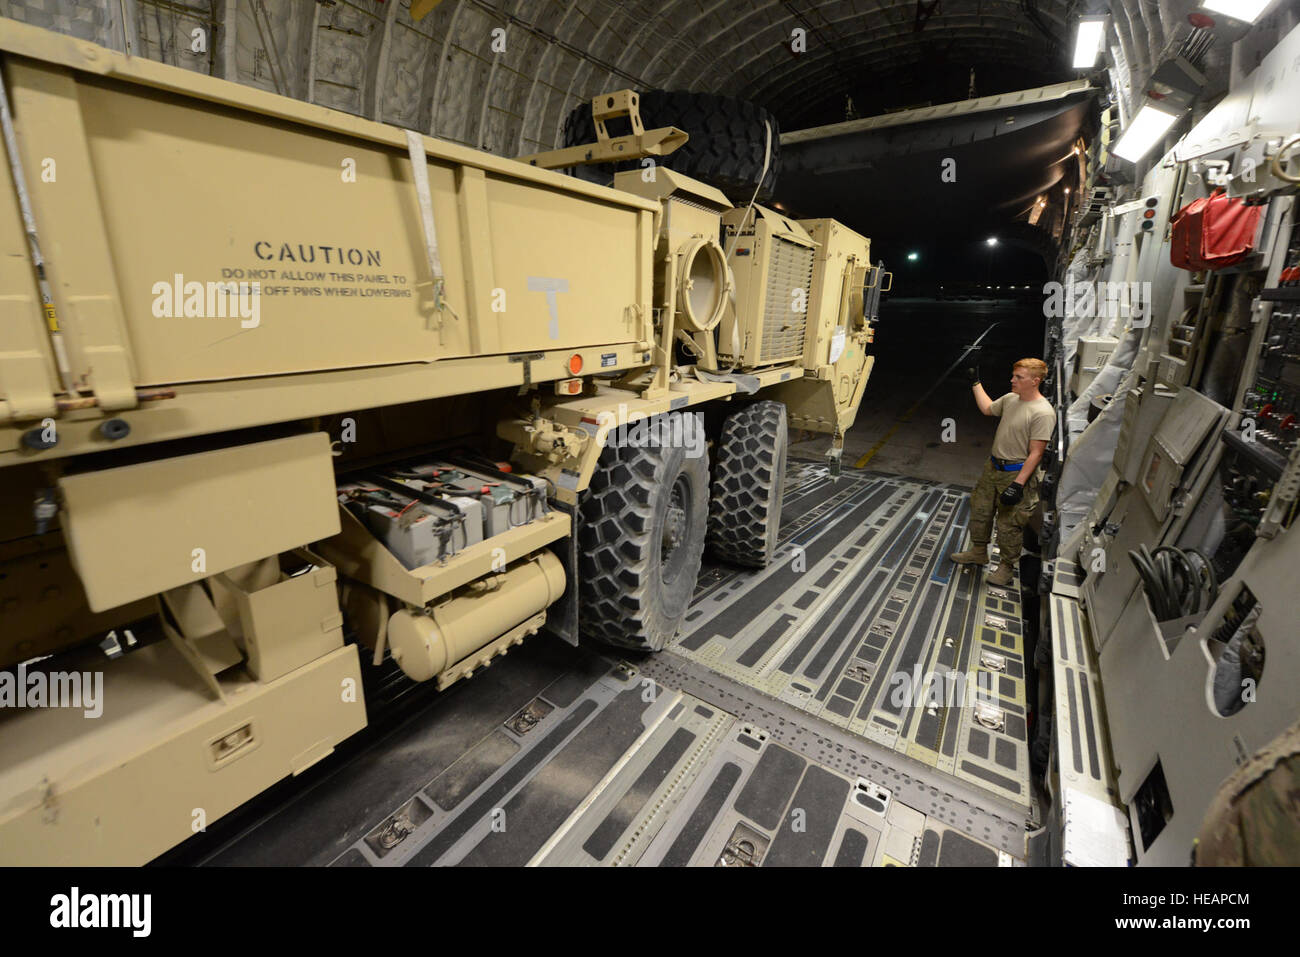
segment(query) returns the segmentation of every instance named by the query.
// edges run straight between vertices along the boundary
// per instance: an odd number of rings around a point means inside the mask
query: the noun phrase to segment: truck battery
[[[484,519],[484,537],[489,538],[542,517],[547,511],[546,482],[538,477],[516,475],[500,471],[494,468],[453,459],[444,461],[411,465],[393,470],[393,474],[405,481],[418,481],[427,489],[449,495],[473,497],[482,503]]]
[[[544,516],[547,511],[547,484],[545,480],[535,476],[514,474],[501,471],[491,466],[452,457],[449,461],[452,467],[465,473],[475,482],[481,481],[491,490],[509,490],[513,495],[508,513],[510,527],[526,524]]]
[[[419,488],[404,489],[401,483],[373,476],[373,481],[363,480],[339,486],[340,502],[350,509],[377,538],[409,569],[444,561],[466,548],[483,540],[482,506],[476,497],[428,494]]]

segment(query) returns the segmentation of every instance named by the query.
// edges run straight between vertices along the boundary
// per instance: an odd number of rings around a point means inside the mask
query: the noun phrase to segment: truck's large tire
[[[639,107],[645,129],[673,125],[689,134],[688,143],[658,162],[673,170],[714,185],[725,192],[736,204],[751,200],[763,170],[766,142],[765,120],[771,127],[771,155],[758,200],[770,198],[780,169],[779,125],[774,115],[748,101],[712,94],[654,90],[641,93]],[[570,112],[564,124],[563,138],[565,146],[593,143],[596,138],[589,102],[584,102]],[[619,164],[602,164],[573,168],[572,172],[583,179],[609,184],[616,170],[641,168],[639,159]]]
[[[744,566],[765,567],[771,560],[776,546],[783,500],[788,443],[786,405],[776,401],[764,400],[741,408],[725,420],[717,448],[717,457],[710,504],[708,541],[714,554],[725,561]]]
[[[584,634],[621,648],[654,651],[664,648],[680,627],[692,598],[702,560],[708,511],[709,475],[707,455],[688,456],[686,448],[614,446],[605,447],[579,510],[580,628]]]

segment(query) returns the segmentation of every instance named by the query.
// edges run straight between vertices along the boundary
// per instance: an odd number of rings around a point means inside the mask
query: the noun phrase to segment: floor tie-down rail
[[[955,487],[849,471],[835,480],[820,467],[793,462],[778,560],[761,573],[706,566],[687,626],[675,648],[637,661],[535,641],[447,695],[292,804],[276,811],[212,858],[221,863],[271,862],[377,866],[576,864],[640,865],[1008,865],[1024,863],[1031,811],[1024,723],[1024,664],[1015,592],[987,589],[979,569],[953,567],[945,557],[965,539],[965,496]],[[990,673],[999,722],[988,728],[970,700],[932,708],[890,701],[888,675],[919,669]]]

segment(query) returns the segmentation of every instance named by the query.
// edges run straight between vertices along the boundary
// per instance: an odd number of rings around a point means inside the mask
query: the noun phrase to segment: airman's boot
[[[970,549],[951,554],[950,559],[954,562],[960,564],[986,564],[990,561],[987,549],[987,543],[973,543]]]
[[[1013,568],[1010,563],[1000,562],[996,570],[985,579],[989,584],[997,586],[1006,586],[1010,585],[1013,579]]]

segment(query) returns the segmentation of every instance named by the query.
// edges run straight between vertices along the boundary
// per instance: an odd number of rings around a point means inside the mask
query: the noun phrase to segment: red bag
[[[1173,266],[1190,271],[1219,269],[1238,263],[1253,251],[1253,243],[1263,206],[1245,206],[1243,199],[1230,199],[1223,190],[1217,190],[1208,197],[1196,200],[1181,209],[1171,223],[1170,257]]]

